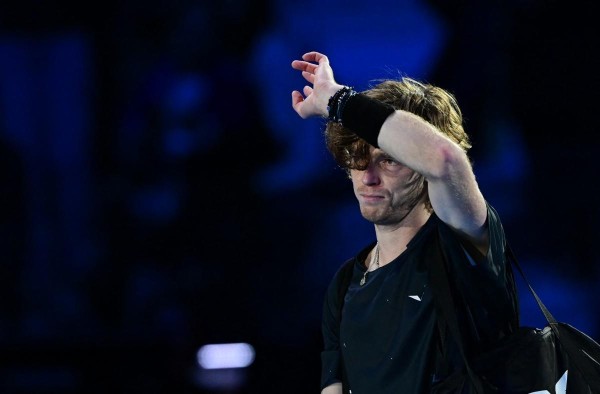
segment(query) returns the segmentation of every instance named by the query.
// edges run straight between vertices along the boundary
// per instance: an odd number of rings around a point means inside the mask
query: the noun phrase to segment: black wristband
[[[392,106],[371,98],[363,94],[355,94],[348,97],[341,109],[341,114],[340,119],[343,126],[351,130],[370,144],[375,147],[379,147],[377,141],[380,130],[385,121],[395,110]]]

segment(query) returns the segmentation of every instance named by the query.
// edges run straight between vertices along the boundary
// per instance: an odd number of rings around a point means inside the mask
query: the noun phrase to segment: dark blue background
[[[589,0],[569,3],[535,0],[489,1],[340,1],[286,2],[282,0],[46,2],[23,0],[0,3],[0,370],[1,393],[317,393],[319,384],[320,308],[326,285],[341,262],[373,240],[372,226],[361,219],[348,181],[335,166],[323,147],[321,119],[301,120],[291,109],[290,92],[306,83],[289,64],[306,51],[317,50],[328,54],[339,82],[366,89],[372,79],[408,75],[444,87],[457,96],[473,141],[474,168],[485,197],[498,209],[510,241],[535,288],[555,316],[600,339],[599,301],[598,204],[598,26]],[[249,342],[256,349],[256,360],[247,370],[210,375],[198,369],[194,354],[205,343]],[[523,324],[539,326],[546,324],[522,286]],[[211,385],[220,380],[234,385],[226,390]]]

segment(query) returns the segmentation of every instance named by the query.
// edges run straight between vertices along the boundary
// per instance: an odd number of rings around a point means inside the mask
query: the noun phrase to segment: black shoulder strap
[[[506,255],[509,261],[519,272],[525,283],[528,287],[531,294],[532,294],[550,326],[554,328],[557,324],[557,321],[543,303],[527,279],[521,267],[512,250],[508,244],[506,244]],[[558,338],[558,331],[555,332]]]
[[[447,262],[447,257],[441,243],[438,230],[436,233],[436,239],[432,244],[428,261],[428,267],[433,297],[436,304],[436,310],[440,319],[446,322],[449,330],[457,345],[461,353],[465,367],[475,387],[477,392],[484,393],[482,383],[472,370],[466,353],[463,337],[460,332],[458,320],[455,310],[455,304],[448,277],[448,272],[446,268]]]
[[[340,269],[339,276],[338,298],[340,302],[338,310],[340,318],[341,320],[341,316],[345,298],[345,295],[350,284],[352,277],[355,259],[353,258],[346,261]]]
[[[472,371],[468,361],[464,346],[463,337],[460,332],[455,309],[456,304],[449,283],[446,265],[448,264],[448,260],[444,250],[440,242],[436,242],[437,246],[436,255],[429,263],[430,274],[432,283],[432,289],[435,301],[438,306],[441,313],[441,318],[445,320],[461,352],[465,365],[466,369],[475,385],[478,385],[479,380]],[[507,260],[506,265],[512,264],[519,272],[549,324],[557,337],[559,336],[557,322],[536,293],[527,279],[510,246],[506,242],[505,247]]]

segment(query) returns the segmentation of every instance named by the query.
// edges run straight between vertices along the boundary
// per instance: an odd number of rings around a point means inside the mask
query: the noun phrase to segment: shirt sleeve
[[[448,226],[442,223],[440,227],[441,242],[447,253],[449,264],[448,268],[451,281],[461,297],[460,301],[464,306],[462,318],[469,321],[474,329],[473,334],[484,347],[486,343],[491,343],[515,329],[515,321],[518,325],[518,305],[516,297],[516,291],[511,267],[507,262],[505,251],[506,241],[504,230],[497,212],[492,206],[487,204],[487,217],[486,224],[489,237],[489,246],[486,255],[473,256],[468,254],[469,246],[465,247],[466,240]]]

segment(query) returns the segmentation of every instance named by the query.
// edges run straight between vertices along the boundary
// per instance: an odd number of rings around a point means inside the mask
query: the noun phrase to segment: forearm
[[[397,110],[386,119],[380,130],[377,141],[381,149],[400,162],[422,175],[429,181],[448,179],[471,171],[470,163],[466,154],[460,146],[438,131],[435,127],[418,116],[406,111]]]
[[[354,132],[371,145],[381,148],[392,157],[422,175],[429,180],[445,178],[451,175],[453,171],[470,171],[470,164],[466,154],[459,145],[444,135],[431,124],[422,118],[410,112],[395,109],[390,105],[346,88],[338,91],[330,101],[328,120],[342,123],[346,127]]]
[[[430,201],[438,217],[453,228],[466,236],[485,254],[488,242],[484,225],[487,217],[487,208],[478,186],[467,155],[459,145],[440,132],[435,127],[418,116],[408,112],[397,110],[385,120],[377,137],[377,142],[381,149],[400,162],[427,178]]]

